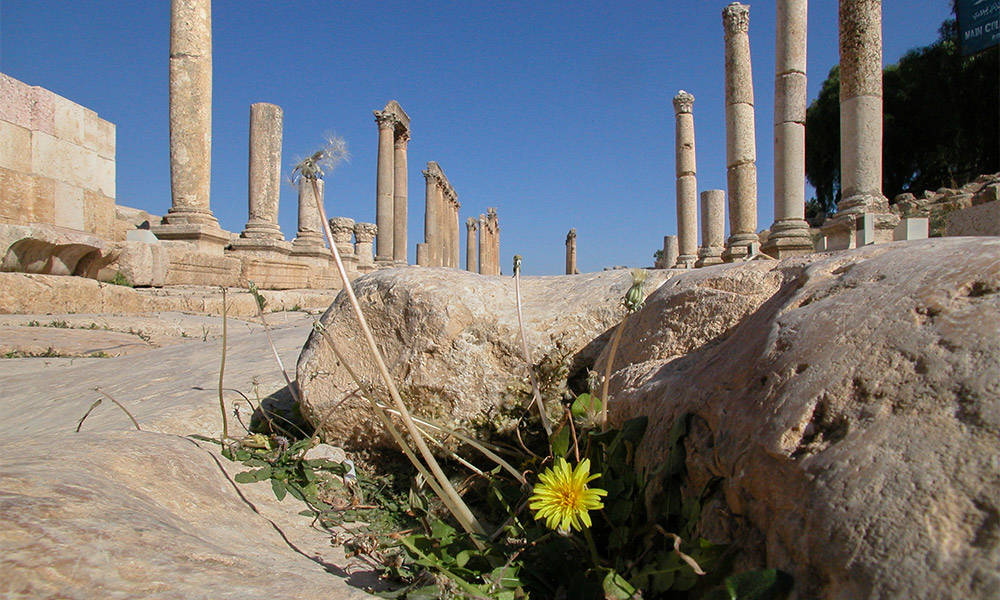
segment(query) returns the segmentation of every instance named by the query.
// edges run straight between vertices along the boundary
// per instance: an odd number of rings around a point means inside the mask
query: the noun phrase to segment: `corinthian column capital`
[[[693,95],[681,89],[673,99],[673,105],[676,114],[687,113],[692,113],[693,109],[693,105],[695,98]]]
[[[723,9],[723,21],[727,35],[733,35],[748,32],[749,18],[749,6],[734,1]]]

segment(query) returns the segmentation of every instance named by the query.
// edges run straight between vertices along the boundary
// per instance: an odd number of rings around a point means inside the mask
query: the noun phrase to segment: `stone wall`
[[[98,117],[97,113],[43,88],[29,85],[0,73],[0,224],[44,223],[88,232],[109,240],[114,239],[115,219],[116,130],[113,124]]]

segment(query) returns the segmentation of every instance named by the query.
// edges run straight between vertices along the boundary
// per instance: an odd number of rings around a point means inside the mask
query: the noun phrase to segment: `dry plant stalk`
[[[294,401],[298,404],[299,398],[295,384],[290,378],[286,370],[274,343],[270,333],[270,326],[267,321],[263,311],[266,301],[260,293],[255,283],[251,281],[249,282],[249,289],[253,296],[258,307],[258,316],[262,323],[268,344],[283,376]]]
[[[223,428],[221,442],[224,446],[225,440],[229,438],[228,429],[228,420],[223,395],[223,385],[227,346],[227,288],[222,285],[222,346],[220,364],[220,369],[218,387],[218,396],[222,419]]]
[[[117,400],[109,394],[101,389],[99,386],[93,389],[98,392],[110,400],[124,412],[130,419],[137,430],[142,431],[137,421],[127,408],[123,405]]]
[[[364,335],[365,341],[382,379],[385,384],[405,426],[414,444],[429,468],[441,491],[440,497],[466,531],[470,533],[485,534],[485,530],[450,482],[431,452],[405,405],[391,376],[361,309],[335,244],[321,199],[315,177],[309,177],[326,239],[342,282],[343,288]],[[400,439],[396,441],[405,449],[406,444]],[[386,414],[383,422],[391,424]],[[384,411],[378,411],[383,416]]]
[[[551,426],[548,421],[548,417],[534,370],[534,367],[527,341],[523,320],[520,286],[520,277],[521,255],[514,255],[514,263],[515,297],[517,314],[523,353],[532,386],[533,399],[538,408],[542,424],[547,438],[551,438],[552,434]]]

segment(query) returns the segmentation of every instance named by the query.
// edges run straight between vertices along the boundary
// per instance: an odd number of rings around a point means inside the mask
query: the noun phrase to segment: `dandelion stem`
[[[551,438],[552,433],[547,414],[534,370],[534,367],[529,348],[527,343],[526,334],[523,322],[522,307],[520,289],[520,270],[519,257],[516,256],[514,269],[516,309],[517,314],[523,353],[532,387],[533,399],[538,408],[542,424],[547,438]]]

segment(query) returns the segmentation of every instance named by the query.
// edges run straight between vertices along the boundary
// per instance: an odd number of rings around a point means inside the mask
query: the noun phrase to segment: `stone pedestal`
[[[814,250],[808,226],[804,218],[805,192],[805,151],[806,73],[807,0],[776,0],[776,73],[775,80],[774,219],[767,242],[762,247],[763,252],[776,258],[809,254]]]
[[[373,256],[373,242],[376,237],[377,231],[377,226],[373,223],[356,223],[354,226],[354,232],[355,240],[354,253],[357,260],[357,271],[362,274],[370,272],[375,269],[375,264]]]
[[[472,272],[478,272],[478,264],[476,232],[478,228],[478,220],[470,216],[466,222],[467,235],[466,238],[466,270]]]
[[[757,189],[754,110],[751,58],[748,33],[749,19],[749,7],[734,1],[723,9],[723,21],[725,33],[725,78],[727,157],[727,180],[730,214],[730,235],[723,256],[724,260],[731,261],[749,257],[759,242],[756,232],[757,222]]]
[[[693,110],[694,96],[682,90],[672,99],[675,112],[675,140],[676,200],[679,254],[676,264],[677,268],[692,268],[697,258],[697,225],[698,221],[695,140]]]
[[[725,207],[725,190],[708,190],[701,193],[702,233],[702,245],[698,251],[698,259],[695,265],[697,267],[709,266],[722,263],[722,253],[724,249]]]
[[[281,178],[282,109],[274,104],[262,103],[251,104],[249,134],[248,221],[241,235],[242,238],[264,238],[278,240],[284,240],[278,224],[278,214]]]
[[[882,195],[882,57],[881,0],[841,0],[839,7],[841,156],[841,184],[842,198],[838,204],[837,214],[823,225],[822,231],[828,240],[828,249],[836,250],[855,247],[859,223],[863,225],[863,214],[874,214],[875,242],[890,241],[899,219],[889,211],[887,199]]]
[[[577,234],[575,228],[571,228],[568,233],[565,241],[566,249],[566,275],[578,274],[577,265]]]

